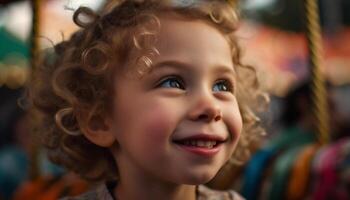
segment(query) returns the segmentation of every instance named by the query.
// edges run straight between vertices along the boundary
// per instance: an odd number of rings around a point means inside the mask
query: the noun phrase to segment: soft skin
[[[231,49],[224,35],[212,25],[200,20],[187,21],[176,18],[160,17],[161,27],[156,45],[160,55],[153,58],[153,69],[140,78],[127,76],[126,73],[117,73],[114,84],[115,94],[111,118],[107,120],[105,129],[101,130],[103,137],[95,136],[98,134],[88,134],[88,138],[97,144],[111,148],[118,165],[120,180],[115,192],[119,199],[195,199],[195,185],[206,183],[214,177],[219,170],[230,158],[238,141],[242,128],[242,121],[234,90],[235,80],[235,73],[231,55]],[[224,138],[225,142],[221,144],[217,153],[211,156],[202,156],[185,150],[172,141],[196,135],[200,133]]]

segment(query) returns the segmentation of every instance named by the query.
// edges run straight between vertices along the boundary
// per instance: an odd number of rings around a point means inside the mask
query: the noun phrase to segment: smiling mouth
[[[187,139],[177,140],[173,141],[181,150],[193,154],[191,155],[196,155],[207,158],[210,158],[215,155],[219,152],[221,148],[221,144],[225,142],[224,140],[218,140],[208,139],[198,138],[200,139],[190,138],[192,139]]]
[[[210,135],[206,134],[197,134],[189,137],[178,139],[173,140],[174,143],[183,147],[195,148],[204,149],[213,149],[217,148],[220,144],[224,143],[227,139],[217,136]]]
[[[189,153],[193,155],[200,156],[203,158],[212,158],[220,152],[222,148],[222,144],[223,144],[229,139],[227,138],[216,135],[203,133],[197,133],[186,137],[172,140],[172,142],[176,144],[178,148],[182,151]]]
[[[189,140],[183,140],[175,141],[173,142],[179,145],[187,146],[192,147],[197,147],[211,149],[216,147],[223,142],[218,141],[208,140],[195,140],[191,139]]]

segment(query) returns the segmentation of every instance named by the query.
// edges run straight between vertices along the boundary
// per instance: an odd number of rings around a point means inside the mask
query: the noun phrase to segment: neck
[[[133,163],[126,159],[121,155],[118,159],[119,178],[117,186],[114,190],[114,196],[119,200],[152,200],[156,199],[179,200],[196,200],[196,185],[191,185],[179,184],[157,178],[152,174],[148,173]]]
[[[133,184],[129,182],[125,183],[126,182],[120,182],[116,188],[114,192],[116,199],[121,200],[137,200],[141,199],[146,200],[162,199],[173,200],[195,200],[196,198],[195,186],[189,185],[182,185],[175,187],[167,187],[163,185],[154,184],[150,184],[140,185],[139,183]]]

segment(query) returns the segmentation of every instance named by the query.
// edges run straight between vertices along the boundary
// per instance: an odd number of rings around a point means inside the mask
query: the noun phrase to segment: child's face
[[[127,76],[123,74],[116,75],[112,128],[113,133],[119,145],[113,152],[117,161],[121,179],[126,174],[140,178],[149,178],[179,184],[199,184],[207,182],[212,178],[230,157],[233,152],[242,129],[242,121],[236,98],[233,90],[235,83],[234,68],[232,63],[230,46],[224,36],[215,28],[202,21],[185,21],[162,17],[161,22],[161,28],[156,46],[161,55],[153,59],[153,69],[140,78]]]

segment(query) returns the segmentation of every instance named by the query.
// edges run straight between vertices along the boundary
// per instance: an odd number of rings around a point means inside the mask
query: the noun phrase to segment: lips
[[[215,147],[217,143],[216,141],[212,141],[198,140],[186,140],[178,142],[183,145],[190,146],[200,147],[209,148],[209,149],[214,147],[214,145]]]
[[[217,146],[226,141],[225,138],[219,136],[204,134],[198,134],[192,136],[173,140],[173,142],[179,145],[181,145],[191,147],[205,148],[210,149],[217,147]]]

